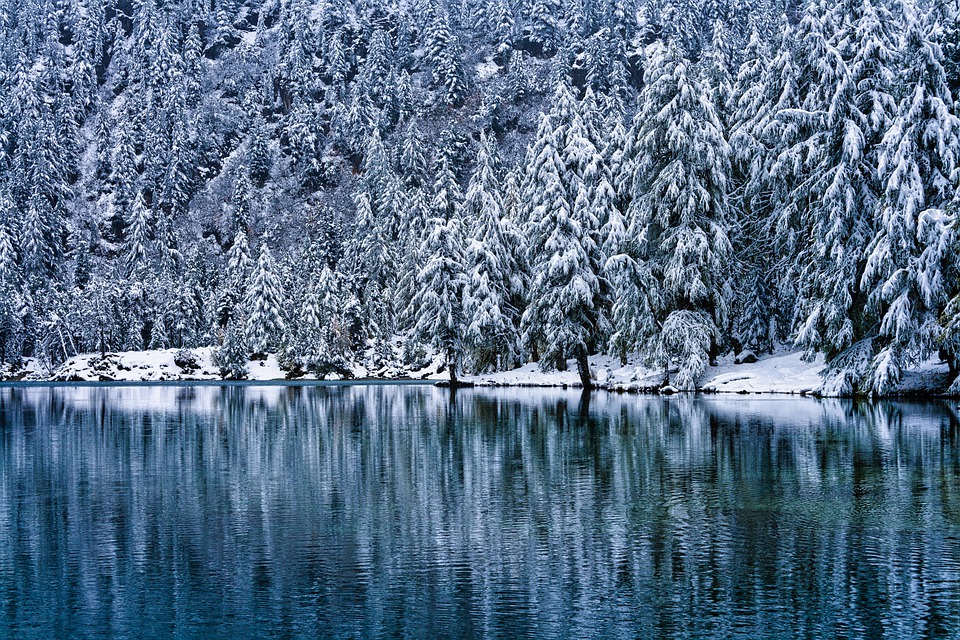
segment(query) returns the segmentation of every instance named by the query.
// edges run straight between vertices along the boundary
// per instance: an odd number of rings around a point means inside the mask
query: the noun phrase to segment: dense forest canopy
[[[955,95],[960,85],[960,25],[956,3],[877,0],[810,2],[695,0],[246,0],[0,0],[0,361],[31,356],[53,364],[80,352],[217,346],[223,374],[242,378],[249,355],[275,351],[291,371],[346,372],[351,361],[420,367],[431,352],[442,354],[452,372],[494,370],[537,359],[548,368],[603,352],[639,357],[688,389],[718,354],[790,343],[826,356],[828,383],[838,392],[888,392],[910,365],[939,354],[960,374],[960,291],[956,203],[960,125]]]

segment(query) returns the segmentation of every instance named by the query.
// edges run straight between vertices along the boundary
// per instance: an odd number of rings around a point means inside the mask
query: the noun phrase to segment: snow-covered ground
[[[800,394],[812,393],[820,388],[823,382],[820,373],[824,365],[822,354],[814,362],[805,362],[802,358],[802,352],[789,352],[760,358],[757,362],[746,364],[735,364],[732,358],[721,359],[717,366],[709,369],[700,386],[706,391],[734,393],[767,393]]]
[[[700,387],[703,391],[737,393],[783,393],[792,394],[811,393],[818,389],[822,382],[819,373],[823,366],[822,357],[811,363],[803,362],[801,352],[788,352],[762,358],[751,364],[735,364],[732,357],[721,359],[716,367],[710,367],[701,379]],[[642,391],[660,388],[663,383],[663,372],[651,370],[639,364],[621,365],[618,359],[607,356],[595,356],[590,359],[591,371],[599,387],[618,391]],[[580,384],[574,361],[570,361],[567,372],[542,372],[535,363],[510,371],[478,376],[465,376],[462,380],[481,386],[574,386]]]
[[[0,380],[31,381],[63,381],[86,382],[109,381],[141,381],[145,382],[222,380],[219,368],[213,361],[213,348],[202,347],[183,352],[177,349],[116,352],[77,355],[51,370],[35,359],[27,359],[22,367],[13,372],[6,366],[0,368]],[[352,377],[359,379],[394,379],[401,378],[438,379],[436,371],[443,365],[441,359],[435,359],[427,368],[412,373],[397,367],[385,367],[370,371],[361,364],[353,364]],[[246,381],[280,381],[288,379],[288,372],[281,368],[276,355],[270,354],[263,360],[253,360],[248,363]],[[315,376],[308,374],[297,378],[301,380],[316,380]],[[338,378],[333,374],[328,380]]]
[[[27,360],[23,368],[14,372],[0,368],[0,379],[34,381],[159,381],[221,380],[221,375],[213,360],[211,348],[196,348],[186,354],[175,349],[116,353],[78,355],[50,371],[35,360]],[[821,371],[823,367],[822,356],[811,362],[805,362],[800,351],[781,351],[748,363],[737,364],[732,356],[722,358],[702,376],[699,387],[702,391],[721,393],[812,394],[824,392]],[[618,359],[607,356],[595,356],[590,359],[592,376],[600,388],[621,392],[639,392],[656,390],[663,386],[663,371],[652,371],[636,361],[622,366]],[[460,381],[480,386],[544,387],[574,387],[580,384],[575,362],[571,360],[566,371],[541,371],[538,364],[532,363],[513,370],[475,376],[463,375]],[[931,361],[905,373],[900,393],[934,393],[945,388],[949,381],[945,365]],[[410,372],[398,367],[387,367],[370,371],[358,364],[353,367],[353,377],[360,379],[391,379],[406,378],[442,381],[449,379],[441,357],[436,357],[426,368]],[[263,360],[250,361],[248,381],[274,381],[287,379],[287,372],[281,368],[274,354]],[[316,379],[311,374],[299,380]]]

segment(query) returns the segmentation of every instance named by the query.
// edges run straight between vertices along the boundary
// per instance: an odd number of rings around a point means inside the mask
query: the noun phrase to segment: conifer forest
[[[960,393],[960,12],[955,1],[901,0],[0,0],[0,362],[35,358],[54,365],[80,353],[214,347],[223,376],[243,378],[249,357],[274,352],[288,371],[346,374],[351,362],[400,363],[412,370],[439,356],[452,377],[539,362],[544,369],[574,367],[589,385],[589,355],[637,358],[689,390],[716,357],[748,350],[760,355],[785,344],[819,357],[845,394],[888,394],[910,367],[933,358],[945,362]]]

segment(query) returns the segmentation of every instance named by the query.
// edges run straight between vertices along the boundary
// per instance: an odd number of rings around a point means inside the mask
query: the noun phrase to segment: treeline
[[[890,392],[907,367],[938,354],[960,373],[960,301],[956,209],[960,35],[955,9],[943,3],[855,2],[797,4],[604,0],[482,0],[398,2],[138,2],[4,0],[0,25],[0,360],[39,357],[52,365],[78,352],[216,345],[224,374],[242,378],[248,356],[276,351],[290,370],[345,373],[351,362],[417,368],[437,351],[452,373],[503,368],[533,360],[559,368],[574,358],[586,383],[588,354],[638,355],[678,387],[692,388],[710,361],[722,353],[793,343],[828,358],[828,386],[843,393]]]

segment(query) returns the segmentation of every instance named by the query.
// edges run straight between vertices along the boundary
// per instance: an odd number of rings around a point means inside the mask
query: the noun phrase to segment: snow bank
[[[823,383],[820,373],[824,365],[823,358],[820,354],[814,362],[804,362],[801,351],[764,357],[750,364],[719,363],[717,367],[710,367],[700,383],[703,391],[733,393],[759,393],[804,394],[817,392]]]
[[[213,348],[198,348],[186,352],[174,349],[101,354],[87,354],[74,357],[52,371],[47,370],[37,360],[28,359],[18,371],[0,368],[0,380],[51,381],[214,381],[222,379],[218,368],[213,362]],[[830,395],[820,374],[824,366],[822,356],[811,362],[804,361],[800,352],[784,351],[739,364],[731,355],[723,358],[700,378],[699,390],[712,393]],[[623,367],[617,359],[607,356],[590,357],[591,376],[599,388],[620,392],[657,392],[664,386],[663,371],[652,371],[634,360]],[[530,363],[513,370],[473,376],[461,375],[461,382],[477,386],[536,387],[580,387],[575,360],[570,360],[566,371],[542,371],[537,363]],[[942,393],[950,381],[946,365],[930,360],[905,373],[897,393],[918,395]],[[450,380],[442,356],[435,356],[424,369],[410,371],[396,365],[369,370],[359,363],[351,367],[355,379],[419,379],[441,381]],[[287,379],[287,372],[281,368],[274,354],[265,359],[248,362],[248,381],[279,381]],[[297,379],[314,380],[315,376],[307,375]]]
[[[823,355],[819,355],[811,362],[804,361],[802,351],[782,351],[755,359],[748,358],[742,363],[731,355],[719,359],[718,364],[708,368],[700,380],[699,390],[710,393],[818,395],[826,395],[821,372],[824,367]],[[663,372],[651,370],[639,364],[620,365],[619,360],[606,356],[590,357],[591,375],[599,388],[620,392],[644,392],[661,391],[664,386]],[[478,386],[508,386],[575,387],[580,385],[575,362],[571,359],[565,372],[541,371],[535,362],[510,371],[474,376],[463,376],[462,381]],[[946,365],[930,361],[906,373],[896,393],[907,395],[937,394],[943,392],[950,380]],[[442,373],[437,378],[445,378]]]
[[[75,356],[58,367],[51,373],[47,373],[33,361],[28,362],[24,370],[17,377],[24,380],[85,381],[171,381],[216,380],[222,379],[217,366],[213,364],[213,349],[206,347],[189,350],[190,358],[184,358],[185,353],[177,349],[155,350],[100,354],[86,354]],[[275,355],[269,355],[266,360],[250,362],[248,379],[257,381],[280,380],[285,379],[285,373],[280,367]]]

